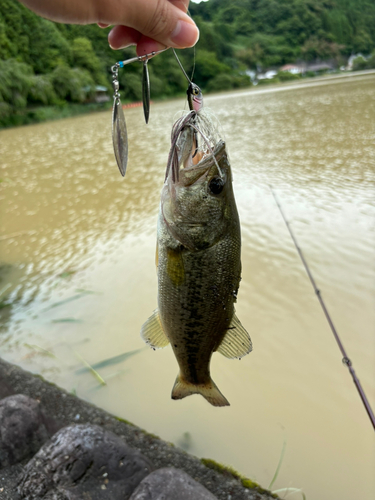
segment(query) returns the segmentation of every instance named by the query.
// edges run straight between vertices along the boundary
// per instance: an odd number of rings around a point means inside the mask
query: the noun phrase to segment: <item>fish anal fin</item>
[[[140,334],[145,343],[149,345],[153,348],[162,348],[168,345],[169,341],[166,335],[163,330],[158,311],[158,309],[156,309],[146,322],[142,325]]]
[[[216,385],[211,379],[207,384],[193,384],[186,381],[178,374],[174,386],[172,390],[172,399],[176,400],[181,399],[194,394],[199,394],[203,396],[211,405],[219,407],[225,406],[229,406],[230,404],[220,391]]]
[[[219,352],[224,356],[231,359],[237,358],[241,358],[246,355],[252,351],[252,342],[248,333],[243,326],[236,315],[234,313],[232,320],[228,329],[226,333],[217,350]]]

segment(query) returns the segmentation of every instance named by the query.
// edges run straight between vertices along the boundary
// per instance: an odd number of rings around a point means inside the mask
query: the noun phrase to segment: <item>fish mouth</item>
[[[203,125],[203,132],[200,128],[197,111],[191,110],[188,114],[176,121],[172,129],[171,146],[168,158],[165,179],[169,185],[180,184],[187,186],[191,185],[206,173],[215,165],[221,178],[222,174],[219,163],[225,151],[225,142],[221,140],[211,142],[209,135],[206,137],[206,132]],[[194,160],[198,150],[198,139],[199,135],[203,141],[203,148]],[[183,183],[180,183],[180,176],[184,177]]]
[[[221,139],[215,146],[212,151],[208,153],[195,165],[191,165],[183,168],[183,171],[191,171],[196,169],[200,169],[205,167],[210,168],[214,162],[213,156],[216,160],[216,162],[220,160],[225,150],[225,142]]]
[[[174,183],[182,186],[187,187],[192,185],[198,181],[203,180],[209,175],[212,168],[217,169],[216,164],[219,164],[222,157],[225,153],[225,141],[219,141],[215,147],[212,152],[203,157],[196,165],[191,165],[180,169],[179,174],[179,179]]]

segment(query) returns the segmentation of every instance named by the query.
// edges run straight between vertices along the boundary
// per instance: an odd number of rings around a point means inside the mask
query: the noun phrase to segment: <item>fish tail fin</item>
[[[216,385],[211,379],[207,384],[193,384],[186,381],[182,379],[181,375],[178,375],[172,390],[172,399],[176,400],[181,399],[193,394],[201,394],[211,405],[219,407],[224,406],[229,406],[230,404],[220,391]]]

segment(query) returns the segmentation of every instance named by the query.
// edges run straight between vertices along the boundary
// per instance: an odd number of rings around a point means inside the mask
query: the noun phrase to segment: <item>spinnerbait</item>
[[[128,141],[126,123],[124,114],[120,98],[118,75],[118,70],[128,64],[135,62],[142,62],[143,66],[142,89],[143,107],[146,124],[148,124],[150,108],[150,85],[148,69],[148,59],[162,52],[167,49],[162,50],[139,56],[124,61],[120,61],[111,67],[112,75],[112,82],[114,93],[113,97],[112,130],[112,134],[115,157],[120,171],[121,175],[125,176],[128,160]]]

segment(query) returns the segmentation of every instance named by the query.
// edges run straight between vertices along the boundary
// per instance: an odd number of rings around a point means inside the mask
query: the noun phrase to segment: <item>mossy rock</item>
[[[263,488],[257,483],[248,478],[243,476],[230,466],[223,465],[211,459],[202,458],[201,460],[202,464],[209,468],[214,470],[227,477],[232,477],[240,481],[245,488],[255,490],[261,493],[265,493],[275,498],[279,498],[275,494]]]

